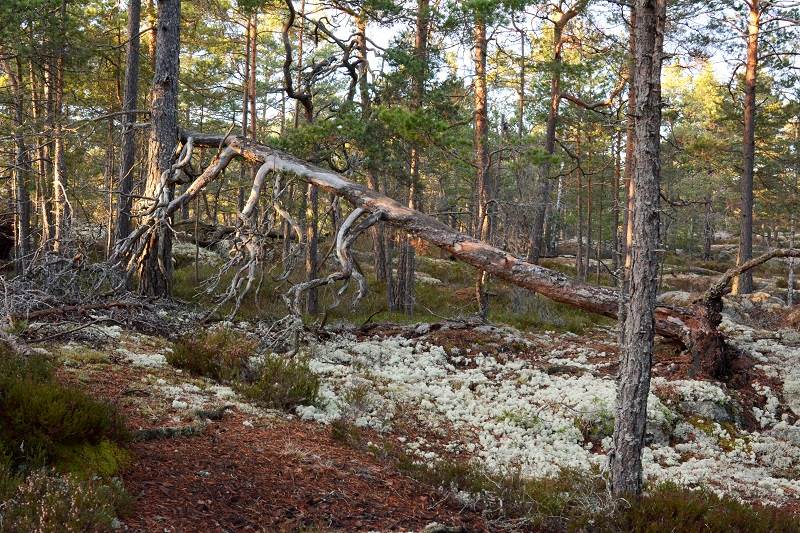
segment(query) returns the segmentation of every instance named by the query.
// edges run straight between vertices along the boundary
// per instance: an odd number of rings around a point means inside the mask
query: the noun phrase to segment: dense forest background
[[[123,1],[5,0],[0,7],[0,348],[8,379],[1,382],[0,413],[0,509],[36,481],[50,495],[51,471],[36,479],[34,467],[65,466],[65,449],[86,451],[57,420],[73,403],[96,454],[122,469],[127,422],[71,388],[66,368],[108,364],[115,372],[78,379],[107,395],[110,380],[130,379],[121,366],[149,384],[142,398],[167,385],[173,423],[192,406],[193,426],[163,426],[167,411],[121,404],[134,419],[147,412],[154,427],[138,427],[133,443],[197,436],[232,410],[259,418],[269,409],[330,426],[333,440],[374,455],[360,431],[395,431],[365,399],[397,407],[420,397],[431,413],[474,409],[440,424],[465,431],[444,451],[409,450],[452,460],[453,479],[428,482],[436,490],[485,479],[523,501],[520,524],[560,524],[614,517],[633,525],[662,517],[664,499],[685,497],[681,487],[646,493],[646,475],[696,488],[705,481],[668,470],[696,460],[685,445],[722,462],[698,518],[672,517],[680,530],[711,522],[714,502],[725,502],[720,531],[750,523],[786,528],[800,494],[800,387],[796,265],[800,187],[800,4],[789,0],[571,0],[197,0]],[[579,489],[610,497],[585,516],[574,498],[558,502],[567,517],[555,522],[536,507],[550,494],[537,479],[565,481],[564,449],[601,483]],[[156,352],[68,356],[57,343],[70,338],[108,351],[98,334]],[[740,486],[719,490],[744,463],[764,487],[780,487],[779,499]],[[571,387],[583,379],[591,416],[575,411]],[[13,400],[33,386],[56,390],[40,403]],[[522,438],[551,438],[545,461]],[[747,502],[780,506],[774,514],[727,499],[729,492]],[[492,462],[509,441],[516,449],[508,464]],[[490,504],[479,497],[481,516],[459,516],[486,524]],[[224,397],[252,403],[201,408]],[[434,425],[418,411],[411,432]],[[426,338],[411,349],[424,363],[408,358],[408,338]],[[556,403],[537,394],[564,386]],[[181,381],[183,369],[200,379],[201,387]],[[478,464],[446,453],[481,454]],[[530,477],[506,476],[512,462]],[[480,439],[483,450],[466,441],[488,427]],[[39,447],[25,451],[32,427]],[[469,349],[453,343],[476,335]],[[395,364],[382,378],[371,371]],[[417,481],[434,471],[414,470]]]
[[[315,162],[326,163],[467,233],[476,234],[479,216],[488,219],[484,237],[500,247],[529,257],[554,254],[559,245],[574,255],[577,276],[602,281],[620,262],[619,237],[625,202],[629,52],[627,8],[612,2],[479,2],[475,3],[317,2],[297,6],[294,24],[287,29],[285,3],[199,1],[182,5],[179,92],[179,125],[186,130],[241,133]],[[148,103],[155,59],[155,4],[142,5],[135,114],[124,114],[128,6],[113,2],[40,2],[6,2],[3,8],[3,170],[7,231],[16,213],[29,210],[19,254],[30,253],[45,242],[59,243],[61,211],[68,212],[68,225],[106,235],[106,254],[126,229],[122,182],[133,178],[133,200],[144,194]],[[759,26],[756,73],[747,75],[748,7],[734,2],[680,2],[670,6],[663,74],[662,226],[660,240],[664,250],[710,258],[715,237],[740,234],[746,96],[748,83],[754,83],[754,221],[751,229],[758,245],[767,246],[792,236],[797,195],[798,137],[796,34],[793,7],[774,2],[755,4]],[[184,207],[176,219],[231,225],[251,183],[250,170],[234,162],[218,185],[202,193],[200,203]],[[486,19],[485,68],[475,68],[475,9]],[[134,165],[123,161],[126,116],[133,117]],[[395,300],[414,306],[404,289],[405,262],[401,257]],[[329,235],[328,199],[323,197],[316,226]],[[294,79],[296,95],[308,95],[310,113],[283,88]],[[389,235],[394,258],[404,254],[403,236]],[[293,190],[290,211],[302,208],[299,192]],[[485,91],[485,109],[476,98],[476,92]]]

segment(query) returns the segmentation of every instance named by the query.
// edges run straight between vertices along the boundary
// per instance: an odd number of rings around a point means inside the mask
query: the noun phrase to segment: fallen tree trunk
[[[255,164],[268,164],[273,170],[294,174],[310,183],[347,200],[356,208],[361,208],[370,213],[379,213],[382,220],[394,225],[446,251],[456,258],[512,284],[529,289],[554,301],[567,304],[594,313],[613,318],[617,317],[619,294],[615,289],[586,284],[560,273],[526,261],[509,253],[457,231],[434,218],[412,209],[376,191],[352,182],[335,172],[318,167],[283,152],[238,136],[205,135],[198,133],[184,133],[184,139],[192,138],[195,146],[222,147],[224,151],[231,151]],[[692,338],[702,328],[703,314],[694,307],[659,306],[656,311],[656,331],[663,337],[680,342],[689,348],[697,343]],[[169,210],[174,210],[193,199],[192,193],[174,200]],[[189,187],[197,193],[200,188]]]
[[[166,217],[192,200],[204,186],[216,178],[235,154],[254,164],[265,165],[274,171],[291,173],[311,184],[349,201],[353,206],[420,238],[446,251],[454,257],[514,285],[529,289],[549,299],[611,318],[617,318],[619,292],[614,289],[586,284],[560,273],[526,261],[507,252],[459,232],[432,217],[407,207],[376,191],[350,181],[338,173],[318,167],[275,149],[238,136],[225,136],[183,132],[184,141],[191,139],[195,146],[218,147],[220,151],[217,158],[180,197],[174,199],[165,209]],[[730,372],[730,364],[723,338],[717,329],[721,319],[722,297],[735,274],[725,274],[704,297],[689,307],[659,305],[655,312],[655,329],[659,335],[681,344],[692,353],[694,371],[725,379]],[[770,257],[800,256],[797,249],[774,253]],[[760,264],[758,258],[737,269],[752,268]]]

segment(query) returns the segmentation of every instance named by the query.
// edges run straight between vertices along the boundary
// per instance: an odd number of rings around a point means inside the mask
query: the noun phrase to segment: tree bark
[[[614,446],[611,462],[612,492],[618,496],[640,494],[642,489],[642,451],[644,443],[654,335],[656,331],[655,313],[657,290],[659,228],[659,198],[661,102],[661,90],[660,79],[663,54],[663,35],[666,12],[666,0],[636,0],[635,108],[633,186],[633,209],[629,215],[632,239],[629,247],[630,263],[630,282],[626,318],[622,335],[621,358],[618,380],[617,408],[613,438]]]
[[[66,194],[67,186],[65,152],[65,144],[63,130],[64,117],[63,112],[65,53],[64,34],[66,18],[66,0],[61,0],[59,20],[61,33],[58,37],[59,41],[52,67],[50,78],[52,84],[54,129],[53,130],[53,206],[54,210],[53,231],[53,251],[62,252],[66,228],[70,218],[69,207]]]
[[[151,216],[160,219],[162,207],[170,202],[174,191],[171,170],[176,145],[178,128],[177,119],[177,100],[180,45],[180,0],[159,0],[158,7],[156,46],[156,59],[151,98],[151,126],[148,149],[148,170],[145,191],[145,196],[156,199],[158,207]],[[143,256],[139,262],[139,291],[143,294],[160,297],[169,296],[171,288],[172,268],[171,252],[172,238],[170,229],[163,222],[151,235]]]
[[[788,262],[787,285],[787,306],[793,306],[795,301],[794,292],[794,288],[796,277],[795,272],[796,258],[789,258]],[[796,205],[800,191],[800,159],[795,160],[794,177],[794,181],[790,197]],[[793,208],[790,218],[790,225],[789,246],[792,250],[795,245],[796,221],[796,210]],[[795,154],[799,154],[800,146],[800,123],[794,122],[794,142]]]
[[[707,195],[705,199],[704,229],[703,250],[703,260],[710,260],[711,256],[713,240],[713,203],[710,195]]]
[[[4,59],[2,64],[8,78],[12,93],[14,112],[13,116],[15,157],[13,174],[15,213],[14,218],[15,270],[21,274],[25,272],[25,265],[31,250],[31,204],[28,189],[32,168],[30,158],[23,133],[24,121],[24,98],[21,83],[21,64],[18,60],[13,63],[11,59]],[[0,49],[0,55],[4,50]]]
[[[128,40],[126,48],[126,67],[124,85],[124,98],[123,109],[126,113],[123,119],[119,176],[119,194],[116,233],[117,240],[126,238],[131,230],[131,197],[134,182],[133,170],[136,158],[136,140],[133,125],[135,121],[135,115],[133,111],[137,108],[139,71],[141,0],[128,0]]]
[[[29,71],[31,91],[31,109],[34,122],[43,124],[43,132],[36,136],[36,157],[38,161],[36,166],[37,170],[36,183],[36,208],[40,213],[41,241],[46,242],[50,239],[51,231],[51,220],[50,197],[48,190],[48,177],[50,173],[49,144],[46,139],[49,134],[49,112],[43,103],[46,99],[40,92],[40,86],[34,63],[29,61]]]
[[[612,185],[612,199],[613,231],[611,236],[612,240],[612,250],[613,255],[612,262],[612,268],[616,273],[621,263],[620,222],[621,207],[620,200],[620,187],[622,179],[621,156],[621,131],[615,131],[612,138],[612,145],[614,160],[614,169]]]
[[[754,133],[755,129],[756,97],[756,90],[758,59],[758,46],[761,10],[760,0],[747,0],[748,10],[747,56],[746,61],[744,96],[743,167],[740,185],[741,191],[741,218],[739,248],[737,258],[737,265],[743,264],[752,258],[753,212],[753,184],[755,149]],[[735,281],[733,289],[734,294],[747,294],[752,292],[753,288],[752,272],[747,271]]]
[[[475,71],[474,92],[474,164],[476,171],[475,193],[474,197],[475,207],[475,237],[486,242],[489,240],[491,223],[489,210],[490,202],[488,142],[487,84],[486,73],[487,48],[486,21],[483,14],[476,12],[474,21],[473,44],[473,58]],[[488,315],[489,308],[488,295],[486,289],[488,278],[486,270],[478,272],[476,283],[476,294],[480,316],[485,319]]]
[[[619,276],[619,286],[620,290],[618,326],[618,343],[622,345],[624,326],[626,319],[631,255],[630,257],[630,248],[632,237],[631,219],[630,215],[633,205],[633,170],[635,162],[634,141],[636,94],[636,73],[635,69],[636,45],[636,23],[637,15],[635,7],[631,5],[630,16],[628,51],[629,60],[627,76],[628,80],[628,97],[627,102],[625,163],[623,180],[625,195],[625,199],[620,236],[620,254],[622,262],[622,269]]]
[[[358,49],[361,62],[359,66],[359,91],[363,117],[366,122],[371,118],[371,100],[369,94],[368,74],[369,68],[367,42],[367,16],[363,9],[355,22],[359,33],[358,44]],[[372,229],[374,264],[377,282],[388,282],[387,269],[386,244],[385,230],[383,224],[376,224]],[[368,187],[374,190],[379,190],[379,183],[371,163],[367,162],[367,173]],[[387,285],[387,293],[392,294],[392,288]]]
[[[576,5],[564,12],[559,12],[553,24],[553,54],[551,80],[550,102],[545,137],[545,150],[549,156],[555,153],[556,128],[561,97],[560,83],[561,79],[562,53],[564,41],[563,32],[569,21],[577,15],[583,3],[579,1]],[[545,220],[551,194],[550,163],[549,159],[541,165],[534,199],[535,201],[532,222],[528,260],[533,263],[538,263],[545,238]]]
[[[411,110],[419,111],[423,106],[425,81],[427,77],[427,49],[430,15],[430,9],[429,0],[418,0],[417,7],[414,53],[414,66],[411,91]],[[408,316],[414,313],[415,299],[415,249],[412,243],[412,236],[407,234],[401,238],[401,254],[402,262],[398,269],[398,278],[403,276],[403,282],[399,284],[403,289],[402,293],[397,296],[398,304]],[[408,191],[408,207],[412,209],[419,209],[419,201],[421,197],[420,156],[420,147],[414,144],[411,148],[410,161],[410,177]]]

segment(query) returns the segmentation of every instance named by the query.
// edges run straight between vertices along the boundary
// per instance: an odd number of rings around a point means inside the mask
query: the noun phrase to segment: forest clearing
[[[796,219],[800,211],[800,6],[791,1],[543,0],[400,1],[396,0],[7,0],[0,5],[0,437],[0,532],[396,531],[430,533],[485,531],[800,531],[800,316]]]

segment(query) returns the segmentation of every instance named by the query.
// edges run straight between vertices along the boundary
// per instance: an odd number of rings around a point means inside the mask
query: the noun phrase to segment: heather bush
[[[30,470],[49,465],[58,466],[63,459],[70,463],[72,470],[81,470],[83,464],[80,459],[83,455],[91,459],[85,467],[94,472],[93,463],[103,462],[107,468],[100,469],[102,473],[113,473],[125,454],[113,443],[126,441],[127,436],[122,419],[114,407],[105,402],[95,400],[76,388],[61,384],[54,378],[52,364],[42,356],[20,357],[5,352],[0,355],[0,439],[11,466],[18,470]]]
[[[250,358],[256,350],[257,342],[243,335],[231,330],[223,328],[217,328],[204,332],[198,332],[185,336],[176,343],[172,352],[167,355],[167,361],[175,367],[185,369],[196,375],[209,377],[216,380],[225,382],[243,379],[248,374],[248,363]]]
[[[123,506],[126,499],[123,489],[118,482],[104,482],[96,478],[87,478],[71,474],[64,475],[44,470],[37,470],[26,477],[4,487],[4,493],[0,494],[0,532],[17,533],[22,532],[63,533],[110,530],[119,508]],[[0,467],[0,484],[3,476],[11,476],[9,469]]]
[[[313,405],[318,403],[320,380],[318,376],[312,372],[306,359],[295,359],[272,354],[268,354],[262,358],[255,370],[255,379],[250,383],[244,384],[239,388],[244,394],[258,403],[266,407],[290,410],[299,405]]]
[[[94,399],[78,389],[61,384],[55,379],[53,363],[43,356],[20,357],[0,347],[0,532],[75,532],[108,530],[117,512],[127,499],[121,484],[113,477],[128,458],[128,454],[120,445],[128,437],[121,417],[113,406]]]

